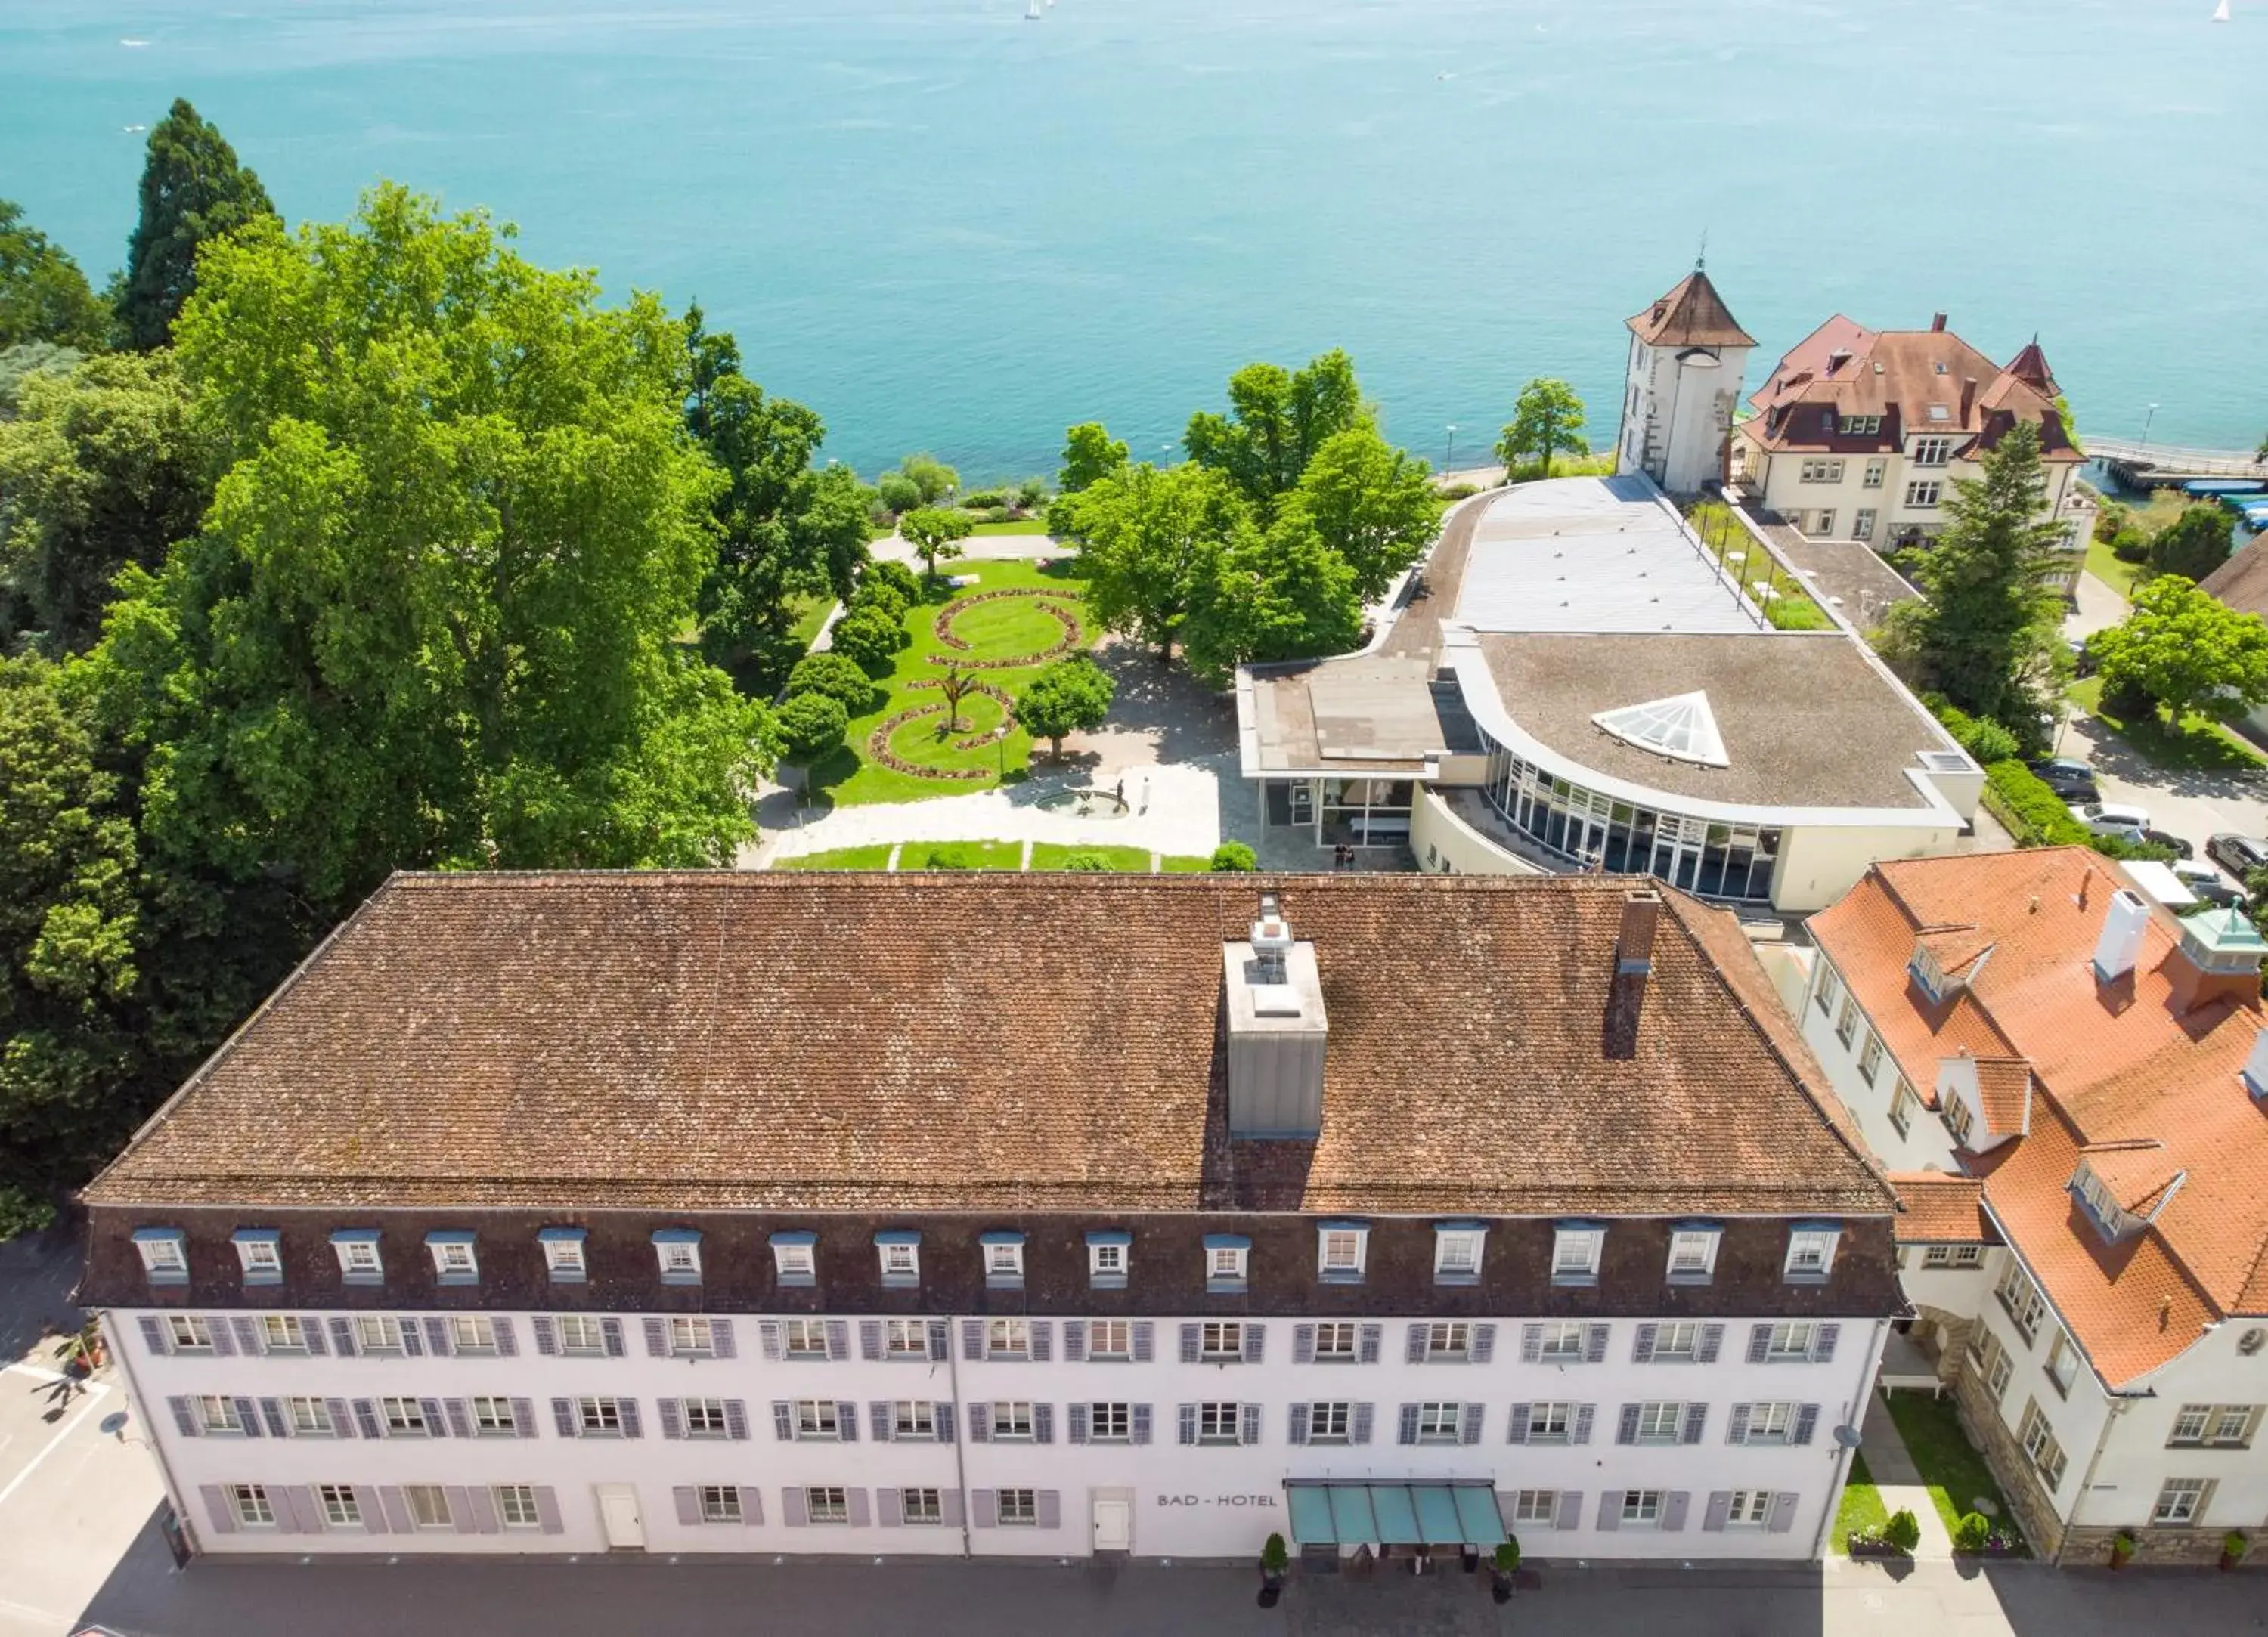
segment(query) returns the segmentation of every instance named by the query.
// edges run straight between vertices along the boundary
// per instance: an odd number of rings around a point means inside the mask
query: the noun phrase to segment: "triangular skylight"
[[[1729,760],[1705,694],[1698,691],[1596,714],[1591,720],[1606,732],[1638,748],[1692,763],[1717,767],[1729,766]]]

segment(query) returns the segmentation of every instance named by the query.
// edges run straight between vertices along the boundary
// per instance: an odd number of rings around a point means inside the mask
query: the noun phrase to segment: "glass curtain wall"
[[[1620,802],[1545,772],[1502,749],[1493,755],[1488,794],[1506,819],[1543,848],[1584,867],[1597,863],[1609,871],[1651,874],[1699,896],[1739,900],[1768,900],[1782,833],[1778,829],[1716,823]]]

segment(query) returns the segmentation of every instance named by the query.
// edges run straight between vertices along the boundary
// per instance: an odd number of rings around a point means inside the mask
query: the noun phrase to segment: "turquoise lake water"
[[[825,415],[831,453],[871,472],[912,448],[932,446],[974,476],[1051,469],[1067,422],[1095,416],[1154,456],[1241,362],[1347,347],[1391,434],[1439,463],[1454,422],[1460,460],[1486,445],[1528,376],[1567,375],[1593,407],[1593,440],[1612,439],[1629,315],[1683,274],[1706,231],[1709,270],[1764,352],[1748,378],[1837,309],[1876,327],[1924,326],[1940,309],[1966,338],[2003,360],[2036,329],[2084,429],[2133,436],[2155,402],[2152,440],[2250,447],[2268,425],[2268,0],[2236,0],[2233,23],[2210,24],[2207,0],[1061,0],[1034,23],[1020,0],[522,0],[0,1],[0,186],[100,279],[122,255],[144,127],[182,93],[218,122],[291,217],[336,217],[379,175],[518,222],[528,253],[703,305],[740,339],[755,376]]]

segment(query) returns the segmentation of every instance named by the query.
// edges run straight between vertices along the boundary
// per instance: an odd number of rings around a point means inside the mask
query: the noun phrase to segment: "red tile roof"
[[[1732,918],[1668,891],[1631,1046],[1610,1054],[1605,1030],[1627,878],[951,876],[719,873],[397,876],[380,887],[87,1190],[95,1204],[466,1205],[712,1209],[1252,1208],[1512,1215],[1713,1213],[1889,1215],[1893,1200]],[[1329,1022],[1321,1138],[1248,1168],[1220,1124],[1219,1016],[1223,942],[1246,937],[1262,888],[1278,890],[1295,935],[1315,944]]]
[[[1964,1162],[1983,1180],[1985,1202],[2098,1370],[2115,1385],[2129,1382],[2185,1350],[2205,1324],[2225,1316],[2268,1314],[2268,1118],[2238,1078],[2264,1017],[2257,995],[2222,996],[2179,1012],[2174,969],[2182,965],[2169,917],[2149,921],[2134,976],[2111,987],[2097,983],[2090,964],[2111,892],[2128,883],[2110,863],[2083,848],[2047,848],[1880,863],[1842,900],[1810,921],[1813,934],[1917,1087],[1934,1079],[1937,1061],[1967,1046],[1976,1055],[2024,1059],[2036,1085],[2029,1134]],[[1933,1003],[1904,971],[1921,928],[1972,925],[1995,945],[1967,986]],[[2112,1168],[2115,1190],[2160,1213],[2155,1222],[2106,1244],[2069,1192],[2081,1153],[2091,1150]],[[2187,1178],[2169,1200],[2164,1191],[2176,1171]]]
[[[1902,1210],[1894,1228],[1898,1243],[1998,1244],[1999,1238],[1983,1210],[1983,1183],[1975,1178],[1937,1171],[1891,1172],[1887,1177],[1898,1198]]]
[[[1646,345],[1659,347],[1753,347],[1755,339],[1742,329],[1705,272],[1697,268],[1645,311],[1627,319],[1628,327]]]

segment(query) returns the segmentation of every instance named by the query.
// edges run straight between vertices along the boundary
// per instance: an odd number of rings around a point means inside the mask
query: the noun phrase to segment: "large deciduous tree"
[[[1231,410],[1227,415],[1204,410],[1192,415],[1183,437],[1188,453],[1198,465],[1220,472],[1263,520],[1272,518],[1278,497],[1294,487],[1318,451],[1334,436],[1372,422],[1362,400],[1351,358],[1335,348],[1294,372],[1270,363],[1254,363],[1236,371],[1228,385]]]
[[[686,425],[725,473],[727,481],[714,503],[716,562],[703,582],[699,603],[703,648],[713,661],[746,679],[753,693],[770,695],[798,657],[793,637],[800,597],[847,598],[867,556],[867,518],[873,500],[848,466],[813,467],[825,429],[816,413],[791,400],[770,397],[742,372],[738,347],[730,334],[707,332],[697,305],[685,319],[690,380]]]
[[[1439,527],[1443,503],[1427,463],[1388,444],[1367,426],[1334,435],[1316,451],[1296,488],[1294,496],[1324,542],[1353,570],[1356,595],[1366,603],[1380,598],[1402,572],[1423,558]]]
[[[1064,738],[1075,731],[1089,730],[1103,724],[1115,695],[1116,682],[1086,656],[1082,654],[1052,663],[1041,670],[1017,697],[1015,717],[1031,734],[1049,739],[1053,756],[1060,760]]]
[[[1249,518],[1235,491],[1222,474],[1195,462],[1161,470],[1145,463],[1094,483],[1079,497],[1080,525],[1086,543],[1079,555],[1089,603],[1103,627],[1156,650],[1161,662],[1169,658],[1190,604],[1193,590],[1217,551]]]
[[[1362,605],[1354,590],[1354,570],[1325,543],[1302,507],[1291,504],[1265,531],[1248,521],[1211,554],[1197,581],[1183,634],[1191,674],[1215,686],[1226,685],[1238,664],[1326,656],[1351,649],[1359,638]]]
[[[43,372],[27,378],[19,390],[17,417],[0,427],[0,648],[30,632],[51,655],[84,650],[94,643],[117,570],[129,563],[155,571],[171,544],[195,533],[211,495],[207,448],[194,426],[188,392],[168,352],[98,356],[67,374]]]
[[[1526,384],[1516,400],[1512,420],[1503,427],[1495,456],[1506,466],[1507,481],[1516,478],[1522,456],[1534,458],[1535,477],[1548,477],[1551,459],[1559,452],[1587,454],[1588,446],[1582,437],[1586,414],[1580,399],[1566,381],[1555,378],[1537,378]]]
[[[313,919],[330,918],[398,866],[627,866],[721,863],[753,830],[747,797],[772,745],[770,717],[680,642],[714,558],[710,510],[724,479],[685,429],[685,328],[644,296],[601,310],[591,276],[540,270],[512,253],[483,215],[442,218],[430,202],[389,184],[367,195],[354,222],[284,232],[271,220],[205,246],[176,333],[180,364],[225,470],[202,530],[153,574],[129,568],[94,663],[113,720],[147,752],[141,833],[156,856],[225,883],[285,880]]]
[[[2173,575],[2200,582],[2228,560],[2233,548],[2234,518],[2217,503],[2191,504],[2151,540],[2146,562],[2153,575]]]
[[[2151,580],[2137,592],[2132,610],[2124,621],[2091,639],[2090,650],[2098,656],[2104,692],[2137,691],[2165,705],[2176,728],[2192,713],[2229,721],[2268,701],[2268,621],[2227,606],[2179,574],[2165,574]]]
[[[915,546],[924,562],[925,576],[934,578],[939,561],[960,557],[963,549],[960,542],[968,537],[974,525],[966,513],[956,510],[926,506],[906,512],[899,520],[899,533]]]
[[[74,260],[25,220],[19,204],[0,198],[0,351],[38,341],[85,350],[102,346],[108,329],[107,316]]]
[[[1068,496],[1123,470],[1128,462],[1128,445],[1123,441],[1111,438],[1102,422],[1086,422],[1068,428],[1057,483],[1058,492]]]
[[[1950,523],[1923,556],[1916,572],[1927,598],[1902,604],[1891,614],[1896,647],[1911,655],[1929,684],[1969,714],[1999,721],[2022,735],[2037,712],[2036,671],[2043,655],[2051,651],[2062,606],[2051,583],[2058,572],[2061,527],[2046,516],[2036,429],[2020,422],[1984,456],[1978,478],[1957,480],[1945,509]]]
[[[255,221],[276,217],[275,209],[255,173],[239,163],[231,144],[183,99],[176,99],[166,117],[150,130],[140,188],[140,216],[131,237],[118,295],[117,324],[125,344],[143,350],[166,345],[180,312],[197,285],[199,253],[205,246]]]

